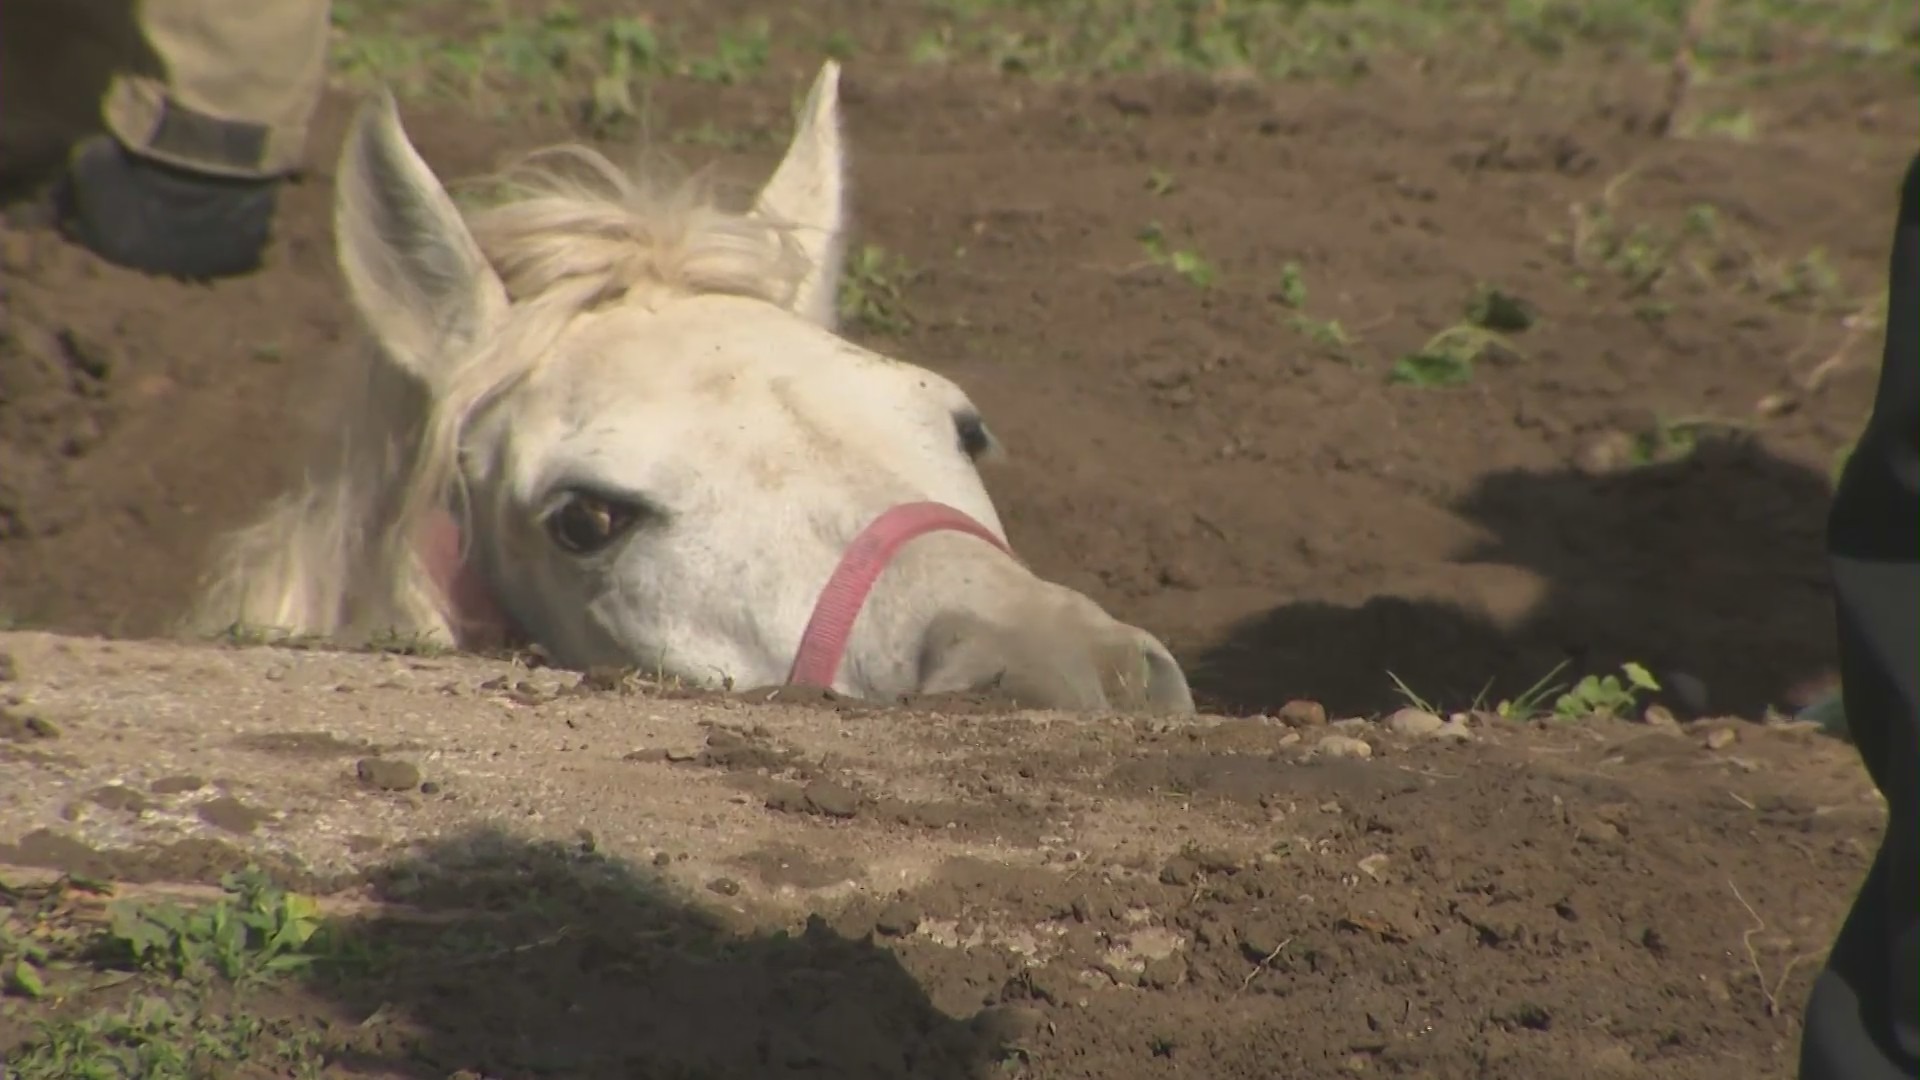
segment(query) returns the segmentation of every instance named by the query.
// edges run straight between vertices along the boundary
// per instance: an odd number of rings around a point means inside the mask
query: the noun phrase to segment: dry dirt
[[[1880,810],[1845,744],[1756,721],[1830,676],[1832,631],[1819,548],[1830,465],[1867,408],[1878,329],[1847,318],[1880,292],[1893,187],[1919,129],[1908,82],[1852,72],[1742,90],[1762,134],[1746,141],[1654,136],[1657,81],[1638,68],[1384,72],[1347,85],[1142,78],[1064,85],[853,61],[844,81],[860,236],[908,258],[911,326],[867,341],[952,375],[974,394],[1014,458],[989,480],[1023,557],[1167,639],[1216,713],[1273,715],[1294,698],[1352,717],[1397,707],[1387,670],[1446,706],[1519,691],[1563,659],[1575,675],[1640,660],[1662,675],[1684,727],[1478,723],[1471,742],[1404,741],[1362,725],[1373,759],[1301,758],[1324,733],[1262,718],[1157,730],[1091,717],[919,714],[568,689],[577,676],[484,662],[0,636],[19,669],[0,720],[0,863],[203,882],[247,855],[360,903],[367,935],[406,956],[463,933],[505,943],[343,988],[286,991],[284,1016],[339,1042],[342,1076],[805,1076],[1259,1077],[1335,1075],[1760,1077],[1790,1074],[1799,1002],[1876,839]],[[315,170],[287,190],[267,270],[214,288],[151,280],[104,265],[15,214],[0,230],[0,616],[18,628],[124,638],[160,633],[186,597],[207,542],[290,476],[328,365],[353,329],[330,260],[331,159],[351,100],[332,93],[319,116]],[[765,172],[810,58],[736,86],[660,85],[656,124],[744,132],[751,150],[672,149],[751,183]],[[1457,388],[1389,384],[1392,362],[1452,324],[1482,282],[1521,296],[1540,319]],[[425,157],[446,176],[474,175],[567,132],[551,120],[502,120],[421,103],[406,112]],[[1218,271],[1206,290],[1145,259],[1135,235],[1151,221]],[[1677,455],[1637,452],[1682,419],[1722,432]],[[368,785],[355,763],[384,756],[419,766],[400,792]],[[1339,320],[1352,343],[1330,346],[1302,321]],[[1305,305],[1283,285],[1289,262],[1305,276]]]
[[[484,660],[100,642],[18,632],[0,636],[12,673],[0,746],[0,877],[38,866],[136,882],[201,881],[254,860],[330,900],[370,949],[395,958],[366,976],[273,993],[270,1014],[323,1037],[338,1075],[897,1077],[1663,1076],[1788,1076],[1797,1006],[1885,815],[1846,745],[1806,730],[1754,725],[1729,741],[1726,724],[1476,724],[1469,740],[1396,736],[1380,723],[1249,718],[1166,724],[1081,716],[905,713],[848,704],[662,699],[643,687]],[[1327,738],[1365,742],[1365,759],[1328,750]]]

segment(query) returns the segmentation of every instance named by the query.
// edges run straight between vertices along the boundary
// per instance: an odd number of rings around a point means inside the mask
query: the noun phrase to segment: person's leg
[[[63,224],[71,236],[108,259],[137,269],[190,277],[219,277],[255,269],[266,243],[280,179],[299,166],[306,150],[307,130],[324,84],[330,0],[139,0],[138,17],[144,35],[165,69],[164,78],[130,74],[117,78],[106,94],[104,112],[110,136],[89,141],[76,151],[62,198]]]
[[[1847,723],[1869,772],[1889,804],[1888,832],[1808,1002],[1799,1073],[1802,1080],[1893,1080],[1920,1075],[1920,829],[1920,565],[1920,157],[1914,158],[1903,183],[1891,259],[1885,350],[1873,414],[1843,473],[1829,520],[1828,542],[1836,599],[1843,701]]]

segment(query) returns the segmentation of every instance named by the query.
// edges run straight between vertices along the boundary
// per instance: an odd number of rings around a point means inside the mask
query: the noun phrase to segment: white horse
[[[661,188],[626,175],[588,148],[555,152],[570,168],[530,172],[512,200],[464,218],[407,138],[390,95],[380,94],[356,114],[338,167],[335,230],[344,281],[369,335],[353,402],[333,421],[337,437],[299,488],[282,496],[255,522],[226,538],[189,622],[200,631],[239,627],[337,639],[392,634],[466,648],[517,635],[571,668],[616,663],[703,686],[805,683],[867,698],[997,688],[1029,706],[1192,713],[1194,704],[1181,666],[1153,635],[1115,620],[1084,595],[1038,578],[1014,557],[976,467],[998,451],[977,409],[949,379],[852,344],[834,332],[846,210],[837,64],[818,74],[783,159],[746,213],[724,211],[692,184]]]

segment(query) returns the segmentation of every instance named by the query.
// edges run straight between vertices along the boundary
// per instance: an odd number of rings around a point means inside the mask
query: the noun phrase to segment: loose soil
[[[99,641],[0,633],[15,672],[0,753],[0,882],[45,883],[48,869],[119,881],[144,903],[203,900],[217,875],[254,863],[325,901],[350,945],[312,977],[247,988],[235,1009],[266,1024],[249,1076],[290,1075],[265,1055],[301,1046],[327,1077],[831,1077],[1236,1078],[1382,1074],[1421,1077],[1791,1076],[1800,1004],[1885,816],[1848,745],[1785,725],[1473,722],[1462,742],[1314,714],[1169,723],[1046,714],[967,714],[659,696],[646,686],[482,660]],[[53,968],[57,1015],[117,1006],[132,986]],[[0,1048],[27,1037],[32,1011],[0,1009]]]
[[[1690,729],[1481,724],[1469,744],[1376,742],[1374,760],[1297,759],[1321,737],[1261,718],[1151,730],[1108,720],[622,697],[618,690],[478,690],[506,670],[472,661],[18,640],[24,675],[0,727],[0,861],[180,883],[259,857],[308,887],[357,898],[364,933],[408,963],[343,987],[275,991],[287,1024],[325,1030],[342,1075],[803,1076],[1259,1077],[1379,1072],[1427,1076],[1788,1076],[1804,989],[1864,867],[1880,814],[1845,745],[1753,722],[1829,678],[1832,632],[1819,543],[1832,466],[1870,401],[1878,328],[1845,318],[1881,293],[1894,186],[1919,129],[1907,83],[1847,72],[1741,91],[1762,132],[1749,142],[1656,137],[1657,84],[1640,68],[1378,72],[1350,86],[1141,77],[1067,86],[854,61],[844,76],[859,236],[908,258],[910,328],[855,336],[959,379],[1013,453],[989,482],[1024,558],[1168,640],[1216,713],[1272,714],[1297,697],[1350,717],[1397,707],[1389,672],[1446,707],[1517,692],[1563,660],[1572,675],[1646,662],[1680,718],[1742,716],[1734,743]],[[15,213],[0,231],[0,615],[19,627],[136,638],[162,632],[185,600],[210,535],[238,523],[291,474],[351,325],[332,266],[330,161],[352,101],[331,93],[317,121],[315,169],[286,189],[268,269],[214,288],[151,280],[104,265]],[[753,144],[737,153],[671,148],[750,184],[770,166],[802,65],[737,85],[658,87],[656,128],[714,125]],[[1482,283],[1519,295],[1540,317],[1454,388],[1390,384],[1393,363],[1451,325]],[[422,103],[406,111],[422,153],[445,177],[473,176],[569,131]],[[1150,221],[1217,270],[1209,289],[1148,261],[1136,236]],[[386,791],[354,766],[369,743],[414,762],[441,795]],[[1690,453],[1660,450],[1678,421],[1707,423]],[[493,943],[460,954],[449,921]],[[1334,319],[1351,343],[1310,331]]]

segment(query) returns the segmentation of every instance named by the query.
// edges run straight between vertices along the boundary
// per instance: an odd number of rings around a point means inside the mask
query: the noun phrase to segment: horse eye
[[[987,454],[993,447],[993,440],[980,416],[970,412],[955,413],[954,421],[959,447],[964,455],[970,459],[977,461]]]
[[[584,493],[575,493],[567,497],[566,501],[547,517],[547,528],[554,542],[565,551],[577,555],[590,555],[602,550],[628,531],[641,518],[642,510],[638,506]]]

